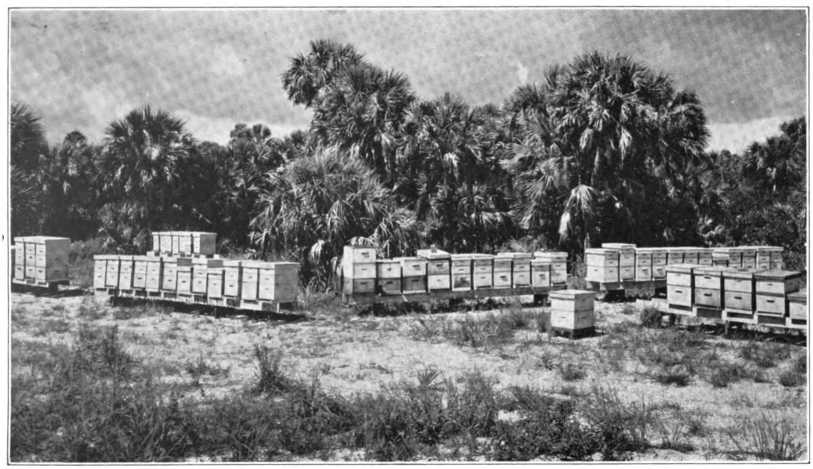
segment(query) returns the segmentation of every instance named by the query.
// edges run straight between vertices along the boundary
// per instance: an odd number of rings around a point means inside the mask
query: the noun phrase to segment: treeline
[[[589,53],[548,71],[539,83],[519,87],[502,104],[474,106],[451,94],[428,100],[417,97],[404,74],[376,67],[350,45],[315,40],[308,51],[293,58],[281,81],[290,101],[313,111],[310,128],[278,139],[263,124],[234,126],[228,145],[198,141],[186,131],[183,121],[163,111],[144,106],[109,124],[102,142],[90,142],[77,130],[67,135],[60,146],[48,148],[37,112],[23,104],[11,105],[12,234],[51,233],[78,239],[102,236],[119,251],[144,251],[151,229],[188,229],[216,230],[225,249],[255,249],[258,256],[288,257],[302,262],[304,279],[325,286],[341,246],[356,237],[376,245],[387,255],[411,254],[415,248],[432,244],[454,251],[555,247],[578,255],[584,247],[615,239],[651,246],[771,243],[785,246],[791,266],[804,267],[805,219],[805,124],[802,118],[781,125],[781,134],[750,146],[742,155],[704,152],[708,135],[703,107],[695,94],[675,88],[671,79],[625,57]]]

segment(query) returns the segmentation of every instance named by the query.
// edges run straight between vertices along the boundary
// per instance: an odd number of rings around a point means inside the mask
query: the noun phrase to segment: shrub
[[[741,454],[751,454],[759,458],[777,461],[796,460],[805,452],[805,441],[797,439],[794,435],[793,425],[786,419],[779,416],[772,416],[766,413],[762,413],[756,417],[746,417],[743,421],[738,421],[736,425],[726,430],[727,435]]]
[[[801,354],[793,363],[793,370],[798,373],[806,374],[807,368],[807,357],[806,353]]]
[[[616,459],[622,452],[643,450],[648,446],[647,433],[659,423],[657,416],[651,406],[644,402],[627,404],[620,400],[615,389],[609,388],[594,387],[588,397],[581,402],[580,411],[599,436],[600,445],[598,450],[603,454],[605,460]]]
[[[740,349],[740,357],[753,362],[760,368],[771,368],[776,366],[777,362],[785,360],[790,357],[790,353],[787,348],[776,344],[761,344],[755,341],[751,341]]]
[[[581,366],[570,363],[559,366],[559,370],[560,374],[565,381],[575,381],[583,379],[586,375],[585,371]]]
[[[661,326],[662,315],[661,311],[656,308],[648,306],[641,310],[639,317],[642,327],[653,328],[657,328]]]
[[[792,370],[787,370],[781,373],[779,377],[779,382],[782,386],[787,387],[794,387],[802,385],[807,382],[805,375],[796,371],[791,369]]]
[[[710,368],[708,377],[708,381],[715,387],[726,387],[731,383],[738,381],[748,376],[748,374],[743,366],[739,364],[720,361],[713,361],[709,363]]]
[[[254,352],[258,367],[258,381],[254,391],[261,393],[270,393],[270,394],[288,391],[292,388],[292,382],[282,372],[280,367],[282,356],[280,351],[275,349],[270,349],[263,345],[255,345]]]
[[[689,368],[682,364],[678,364],[662,368],[659,372],[654,373],[653,378],[658,382],[665,385],[675,384],[680,387],[688,385],[691,379],[691,374]]]

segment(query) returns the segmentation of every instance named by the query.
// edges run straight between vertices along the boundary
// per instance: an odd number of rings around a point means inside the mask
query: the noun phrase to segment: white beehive
[[[619,281],[619,252],[613,249],[597,248],[589,248],[585,250],[586,268],[586,281],[604,283],[614,283]]]
[[[132,255],[119,255],[119,265],[118,288],[120,289],[129,290],[133,288],[133,273],[134,261]]]
[[[594,305],[595,293],[591,291],[567,289],[569,290],[557,290],[549,292],[549,297],[551,305],[550,311],[550,324],[552,328],[557,329],[575,332],[576,331],[592,329],[595,323],[594,318]]]
[[[549,261],[551,268],[551,283],[554,285],[564,284],[567,280],[567,253],[560,251],[536,251],[534,254],[534,258]]]
[[[416,251],[417,256],[426,259],[427,265],[427,287],[429,291],[438,291],[449,290],[451,287],[451,273],[450,254],[445,251],[434,248],[432,249],[420,249]]]
[[[28,236],[14,238],[18,246],[22,245],[22,256],[16,253],[17,259],[24,260],[22,272],[25,278],[41,283],[48,283],[68,280],[68,254],[70,243],[69,238],[48,236]]]

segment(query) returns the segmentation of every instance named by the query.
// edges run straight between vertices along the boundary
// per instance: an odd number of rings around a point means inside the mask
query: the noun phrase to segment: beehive
[[[512,262],[512,283],[513,287],[524,287],[532,284],[531,275],[531,264],[532,256],[530,253],[520,252],[511,253],[513,257]]]
[[[427,291],[427,259],[420,257],[398,257],[393,259],[400,263],[402,276],[401,279],[401,285],[403,293],[418,293]]]
[[[151,291],[157,291],[161,289],[162,283],[162,270],[163,256],[146,256],[146,290]]]
[[[416,251],[417,256],[426,259],[427,263],[427,286],[429,291],[436,291],[449,290],[451,286],[450,265],[450,253],[434,248],[432,249],[420,249]]]
[[[698,248],[698,264],[700,265],[713,266],[712,248]]]
[[[207,277],[207,298],[218,299],[223,298],[223,285],[224,269],[222,265],[207,267],[206,275]]]
[[[769,246],[766,250],[770,253],[770,258],[771,270],[784,270],[783,248],[779,246]]]
[[[741,267],[742,256],[740,251],[735,247],[716,247],[712,249],[712,253],[713,265],[722,265],[737,268]]]
[[[366,294],[375,292],[375,283],[377,266],[376,263],[376,253],[375,248],[351,246],[345,246],[343,250],[342,262],[343,292],[346,294]]]
[[[667,265],[673,265],[680,264],[684,263],[684,258],[685,248],[679,247],[666,247],[667,253]]]
[[[556,290],[549,293],[550,305],[550,324],[553,329],[565,330],[573,332],[585,330],[589,330],[594,328],[594,303],[595,293],[591,291],[567,289],[569,290]]]
[[[146,289],[147,271],[147,256],[133,256],[133,268],[132,287],[135,289]]]
[[[402,281],[400,277],[398,278],[378,278],[376,281],[377,288],[377,292],[389,295],[397,295],[402,293]]]
[[[499,253],[494,257],[493,264],[493,288],[510,288],[512,285],[512,275],[513,259],[510,253]]]
[[[789,318],[797,320],[807,320],[808,316],[808,312],[806,304],[806,288],[801,290],[787,295],[788,299],[788,304]]]
[[[693,272],[693,283],[694,281],[693,296],[694,304],[700,306],[721,310],[723,306],[723,273],[726,268],[709,266],[696,267]]]
[[[223,260],[223,296],[230,298],[241,298],[241,265],[242,261],[236,260]]]
[[[534,258],[550,261],[551,268],[551,283],[554,285],[564,284],[567,280],[567,253],[559,251],[536,251],[534,254]]]
[[[472,289],[472,258],[470,254],[451,254],[451,275],[452,291],[464,291]]]
[[[192,232],[192,252],[199,255],[210,256],[215,254],[216,250],[216,233],[210,232]]]
[[[108,263],[118,264],[118,255],[94,255],[94,270],[93,287],[99,289],[110,288],[114,288],[117,286],[118,278],[118,268],[112,269],[116,274],[116,276],[108,281]]]
[[[18,246],[22,246],[22,255],[16,254],[18,259],[22,260],[22,271],[24,278],[43,283],[68,281],[68,253],[70,242],[69,238],[48,236],[27,236],[14,238]]]
[[[614,283],[619,281],[619,252],[613,249],[597,248],[589,248],[585,250],[586,264],[586,280],[594,282],[605,283]]]
[[[151,233],[152,243],[152,249],[151,251],[156,254],[160,254],[161,250],[161,236],[160,232],[153,232]]]
[[[178,258],[173,256],[162,256],[161,283],[161,290],[168,292],[177,292],[177,277],[178,267],[177,262]]]
[[[726,269],[723,273],[723,301],[724,307],[728,310],[735,310],[749,314],[753,313],[755,309],[754,292],[754,272],[731,269]]]
[[[192,293],[198,295],[206,295],[208,291],[208,272],[210,268],[222,268],[222,259],[202,258],[192,258]]]
[[[779,316],[783,317],[787,315],[787,294],[796,292],[801,288],[802,282],[802,276],[801,272],[778,270],[770,270],[772,271],[758,272],[754,274],[756,298],[756,309],[757,313],[762,314]]]
[[[756,269],[756,248],[745,246],[741,246],[743,247],[738,247],[738,251],[741,253],[742,259],[741,263],[741,267],[745,269]]]
[[[635,281],[647,281],[652,280],[653,276],[652,265],[653,267],[652,254],[652,248],[636,248],[635,253]]]
[[[547,288],[551,286],[550,275],[550,262],[542,259],[533,259],[530,261],[531,273],[531,283],[533,287],[542,287]]]
[[[195,255],[210,256],[215,254],[216,246],[216,233],[195,231],[161,231],[159,232],[152,232],[153,248],[153,252],[169,255]]]
[[[289,262],[280,261],[276,262],[267,262],[259,269],[258,292],[258,297],[261,300],[274,301],[281,303],[288,303],[296,301],[299,291],[299,264],[295,262]]]
[[[181,262],[182,258],[178,258],[177,271],[177,293],[188,295],[192,293],[192,272],[193,268],[191,262]]]
[[[696,266],[692,264],[676,264],[672,265],[668,265],[666,269],[667,273],[667,303],[670,308],[673,308],[691,311],[693,304],[693,272]]]
[[[133,271],[134,263],[133,256],[129,255],[119,255],[118,289],[129,290],[133,288]]]
[[[173,238],[174,232],[166,231],[156,233],[159,235],[159,251],[161,254],[172,255],[173,253]]]
[[[13,271],[14,278],[18,280],[25,280],[25,248],[23,244],[15,241],[16,242],[13,254],[14,262],[15,260]]]
[[[621,281],[634,280],[636,267],[635,258],[636,253],[635,244],[621,243],[603,243],[601,248],[617,251],[619,256],[619,262],[618,266],[619,278]]]
[[[649,247],[647,248],[639,248],[636,252],[636,266],[638,265],[637,260],[638,252],[650,254],[652,267],[651,268],[651,277],[656,280],[665,279],[666,275],[666,267],[668,259],[667,248]],[[636,280],[638,273],[636,269]],[[643,271],[641,275],[644,275]]]
[[[493,285],[493,263],[494,257],[493,255],[476,253],[472,255],[472,284],[474,289],[483,288],[491,288]]]

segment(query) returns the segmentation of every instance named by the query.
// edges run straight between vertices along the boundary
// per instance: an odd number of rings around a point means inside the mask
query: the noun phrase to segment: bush
[[[586,375],[585,371],[581,366],[570,363],[559,366],[559,370],[560,374],[565,381],[575,381],[583,379]]]
[[[292,382],[282,373],[280,365],[282,357],[280,350],[270,349],[263,345],[255,345],[254,352],[258,367],[258,381],[254,391],[261,393],[267,393],[271,394],[288,391],[292,389]]]
[[[779,382],[782,386],[787,387],[793,387],[800,386],[806,384],[807,380],[805,375],[794,370],[786,370],[780,374],[779,378]]]
[[[652,328],[657,328],[661,326],[662,312],[656,308],[648,306],[641,310],[640,315],[640,322],[643,327]]]
[[[580,408],[582,414],[599,436],[600,445],[598,450],[603,454],[605,460],[615,459],[627,451],[638,451],[644,449],[648,446],[647,435],[649,430],[656,427],[659,421],[652,407],[644,402],[627,404],[620,400],[614,388],[608,388],[594,387],[586,399],[582,401]]]
[[[739,355],[745,359],[754,362],[759,368],[771,368],[776,366],[777,362],[787,360],[790,356],[790,352],[786,347],[775,344],[761,344],[757,342],[751,341],[740,349]]]
[[[794,437],[794,430],[792,424],[787,420],[779,416],[771,416],[765,412],[756,417],[746,417],[743,421],[739,421],[734,427],[730,428],[725,432],[741,454],[751,454],[759,458],[777,461],[797,460],[805,451],[805,441],[801,441]]]
[[[748,377],[748,373],[742,365],[734,363],[722,362],[712,362],[709,364],[710,368],[708,380],[714,387],[726,387],[731,383],[736,382],[743,378]]]
[[[682,364],[679,364],[665,367],[653,375],[653,378],[658,382],[665,385],[676,384],[679,388],[688,385],[691,379],[691,374],[689,368]]]

